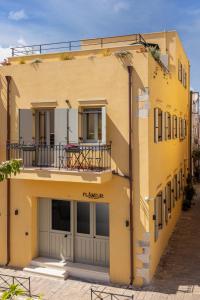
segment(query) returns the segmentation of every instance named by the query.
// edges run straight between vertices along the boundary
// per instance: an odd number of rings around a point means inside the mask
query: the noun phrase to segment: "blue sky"
[[[21,44],[41,43],[74,40],[81,38],[111,35],[117,35],[176,29],[180,35],[191,64],[191,86],[195,89],[200,89],[200,0],[106,0],[0,0],[0,56],[1,58],[9,54],[9,47]]]

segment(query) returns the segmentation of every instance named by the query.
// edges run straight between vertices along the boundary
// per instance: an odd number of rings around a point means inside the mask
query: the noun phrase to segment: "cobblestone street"
[[[195,200],[195,204],[189,212],[183,212],[165,254],[162,258],[156,275],[151,285],[142,289],[129,290],[122,288],[113,287],[93,284],[77,280],[69,279],[65,281],[50,279],[43,277],[35,276],[31,276],[31,285],[33,294],[42,294],[44,299],[53,300],[63,299],[70,300],[90,300],[90,289],[93,288],[97,290],[123,294],[126,295],[134,295],[134,300],[152,300],[165,299],[169,300],[194,299],[200,299],[200,216],[200,187],[198,187],[198,194]],[[10,274],[18,276],[27,276],[27,274],[22,271],[5,268],[1,268],[0,273]]]

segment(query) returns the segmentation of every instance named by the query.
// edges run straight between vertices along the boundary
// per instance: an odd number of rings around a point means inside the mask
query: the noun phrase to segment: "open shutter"
[[[33,114],[31,109],[20,109],[19,112],[19,143],[25,144],[29,144],[33,142]]]
[[[69,143],[74,144],[78,144],[79,142],[79,136],[78,119],[78,113],[79,115],[78,109],[69,109],[69,119],[68,123],[69,127]]]
[[[102,144],[106,144],[106,107],[102,107]]]
[[[59,109],[55,109],[55,145],[63,144],[67,144],[67,109],[61,109],[57,108]]]
[[[159,128],[158,119],[158,112],[159,114],[158,108],[155,108],[154,111],[154,142],[157,143],[158,143],[158,126]]]

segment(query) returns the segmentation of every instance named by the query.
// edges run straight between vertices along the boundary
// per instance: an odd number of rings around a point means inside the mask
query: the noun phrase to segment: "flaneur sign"
[[[83,192],[83,197],[89,198],[92,199],[99,199],[104,198],[104,195],[101,193],[95,193],[87,192],[89,193]]]

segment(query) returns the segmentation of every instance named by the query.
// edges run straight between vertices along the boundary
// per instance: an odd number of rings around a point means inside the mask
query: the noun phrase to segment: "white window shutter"
[[[79,115],[78,109],[69,109],[69,122],[68,120],[69,128],[68,126],[69,132],[69,143],[74,144],[78,144],[79,142],[79,136],[78,119],[78,113]]]
[[[67,113],[67,109],[56,108],[54,113],[55,125],[54,132],[55,136],[54,141],[55,139],[55,145],[64,144],[64,145],[67,144]]]
[[[19,112],[19,143],[25,144],[29,144],[33,143],[33,113],[31,109],[20,109]]]
[[[107,132],[106,127],[106,107],[102,107],[102,144],[106,144],[106,130]]]

